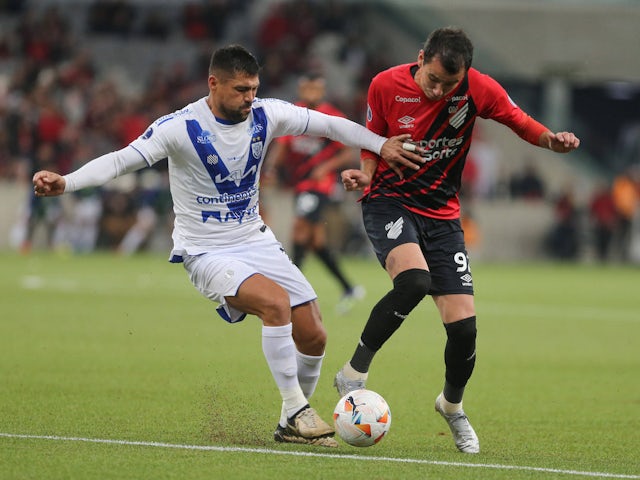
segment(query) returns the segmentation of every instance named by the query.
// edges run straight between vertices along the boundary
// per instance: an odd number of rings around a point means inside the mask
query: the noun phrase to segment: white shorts
[[[299,269],[291,261],[269,228],[266,228],[258,238],[253,237],[250,242],[197,255],[184,256],[184,265],[194,286],[206,297],[220,304],[216,309],[223,319],[231,323],[239,322],[245,318],[246,313],[230,307],[225,300],[225,296],[235,296],[241,284],[248,278],[257,273],[261,274],[277,283],[287,291],[292,308],[317,299],[317,294]]]

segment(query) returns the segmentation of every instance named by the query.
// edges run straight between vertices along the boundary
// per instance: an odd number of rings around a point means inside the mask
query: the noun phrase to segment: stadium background
[[[35,1],[3,0],[0,9],[0,250],[23,249],[31,171],[39,164],[65,172],[88,159],[127,144],[154,119],[206,93],[206,68],[212,48],[231,42],[243,43],[258,56],[263,67],[261,95],[294,100],[296,76],[307,69],[318,69],[327,75],[330,99],[355,120],[362,122],[368,81],[374,74],[392,64],[412,61],[430,29],[452,23],[466,28],[476,46],[475,66],[502,82],[518,104],[552,128],[573,130],[582,140],[583,149],[569,156],[559,156],[524,144],[502,126],[480,121],[463,200],[464,211],[477,228],[477,236],[469,241],[475,259],[500,260],[554,258],[586,262],[595,260],[590,203],[600,186],[609,190],[614,179],[640,164],[640,66],[632,54],[640,41],[640,7],[636,1],[575,1],[473,0],[301,1],[233,0],[187,1],[134,0],[122,1]],[[100,191],[65,197],[58,204],[47,204],[51,221],[64,227],[47,240],[46,216],[37,224],[32,249],[54,248],[80,252],[96,248],[115,249],[143,203],[154,210],[153,235],[139,248],[166,249],[171,222],[162,168],[118,180]],[[333,246],[348,253],[367,255],[354,196],[344,195],[330,220]],[[264,205],[278,237],[287,244],[290,206],[288,193],[274,187],[265,192]],[[532,169],[543,190],[522,190],[522,175]],[[640,261],[635,254],[625,259],[613,244],[609,261]],[[573,245],[549,245],[554,232],[575,241]],[[99,222],[92,238],[91,215]]]

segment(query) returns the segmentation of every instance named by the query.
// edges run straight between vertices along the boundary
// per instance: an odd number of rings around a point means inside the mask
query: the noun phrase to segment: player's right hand
[[[366,187],[371,183],[371,177],[366,173],[361,170],[357,169],[348,169],[341,172],[341,178],[344,188],[348,191],[352,191],[361,190]]]
[[[56,173],[44,170],[37,172],[33,177],[34,192],[36,196],[41,197],[61,195],[65,191],[66,181],[62,176]]]

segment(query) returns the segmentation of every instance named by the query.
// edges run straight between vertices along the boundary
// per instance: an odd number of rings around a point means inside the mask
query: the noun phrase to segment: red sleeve
[[[539,146],[539,139],[541,134],[549,129],[526,113],[511,99],[505,89],[495,80],[487,75],[483,74],[472,68],[469,72],[471,88],[479,91],[474,93],[474,98],[478,107],[478,113],[480,117],[494,120],[507,126],[523,139],[531,144]]]
[[[372,81],[368,90],[366,120],[366,127],[373,132],[382,136],[387,136],[388,125],[385,117],[383,104],[384,94],[381,87],[382,83],[378,74]],[[370,151],[362,150],[361,154],[361,158],[379,159],[380,157]]]
[[[287,147],[289,146],[291,142],[292,136],[284,136],[280,137],[276,137],[273,141],[274,141]]]

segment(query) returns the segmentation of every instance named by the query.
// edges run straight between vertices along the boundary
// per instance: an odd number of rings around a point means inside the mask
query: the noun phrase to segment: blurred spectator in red
[[[596,188],[591,198],[589,206],[590,219],[592,224],[595,253],[598,260],[605,261],[609,258],[609,250],[616,226],[617,218],[617,214],[611,191],[607,183],[601,183]]]
[[[462,182],[460,191],[461,197],[468,201],[472,201],[476,196],[476,187],[479,176],[479,170],[476,162],[473,156],[469,155],[466,160],[462,175]]]
[[[574,196],[573,188],[569,186],[565,188],[555,203],[555,223],[548,235],[546,243],[548,253],[554,258],[561,260],[576,260],[580,252],[579,218]]]
[[[39,117],[37,121],[36,129],[37,139],[38,142],[50,142],[57,145],[61,140],[62,134],[67,124],[66,119],[62,114],[57,105],[52,100],[46,100],[40,107]]]
[[[286,14],[288,6],[283,3],[279,3],[272,6],[269,13],[260,24],[259,30],[257,36],[257,43],[263,51],[268,51],[276,47],[287,38],[291,31],[291,28],[287,14]]]
[[[119,148],[129,145],[134,140],[144,133],[145,130],[152,121],[148,118],[139,102],[132,99],[123,103],[122,109],[115,117],[117,140],[119,144]]]
[[[182,22],[184,35],[189,39],[194,40],[201,40],[208,37],[208,26],[206,23],[203,6],[198,3],[188,3],[184,5],[182,15]]]
[[[521,198],[529,200],[536,200],[544,198],[545,192],[544,182],[532,160],[527,158],[523,171],[512,176],[510,183],[510,191],[512,198]]]

